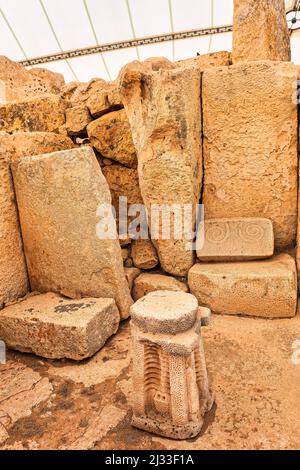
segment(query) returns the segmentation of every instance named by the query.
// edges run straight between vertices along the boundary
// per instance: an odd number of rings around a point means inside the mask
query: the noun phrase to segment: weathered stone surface
[[[185,284],[170,276],[154,273],[143,273],[134,280],[134,286],[132,294],[134,301],[136,301],[151,292],[163,290],[164,291],[179,291],[188,292],[188,288]]]
[[[134,266],[140,269],[144,269],[146,270],[155,268],[158,264],[159,260],[155,247],[150,239],[140,239],[132,241],[132,248],[131,255],[133,260]]]
[[[51,291],[60,293],[72,298],[93,297],[114,298],[119,308],[122,318],[126,318],[132,301],[129,292],[124,273],[121,252],[118,240],[99,239],[96,232],[96,225],[100,223],[96,213],[100,204],[111,204],[111,199],[108,186],[91,148],[83,148],[24,158],[13,163],[12,167],[16,191],[25,251],[32,290],[43,293]]]
[[[198,235],[198,240],[201,246],[197,250],[197,256],[202,261],[231,261],[261,259],[271,257],[274,252],[274,236],[272,223],[269,219],[257,218],[234,218],[230,219],[216,219],[206,220],[200,225]]]
[[[95,88],[89,97],[86,103],[93,117],[99,117],[105,114],[122,108],[123,107],[121,99],[119,93],[118,86],[116,82],[105,82],[105,83]],[[101,82],[95,82],[99,84]]]
[[[131,131],[125,110],[120,110],[105,115],[90,123],[87,128],[88,135],[92,144],[98,152],[100,152],[102,156],[119,162],[128,167],[137,167],[136,151],[132,139]]]
[[[190,290],[197,298],[200,303],[209,307],[213,313],[236,315],[246,315],[269,318],[295,317],[297,305],[297,276],[295,262],[293,258],[285,253],[268,260],[260,261],[249,261],[241,263],[202,263],[194,265],[189,272],[188,279]]]
[[[121,96],[131,125],[133,139],[138,155],[138,168],[141,193],[146,207],[150,213],[152,204],[178,204],[181,211],[185,203],[194,206],[199,202],[202,176],[201,126],[200,93],[201,77],[197,69],[190,68],[182,69],[170,69],[149,73],[145,72],[142,64],[136,62],[134,66],[131,64],[123,69],[119,79]],[[187,251],[187,239],[184,235],[178,239],[174,236],[174,228],[172,225],[169,240],[162,240],[161,227],[158,227],[158,235],[154,241],[157,248],[162,268],[167,272],[174,275],[184,276],[192,265],[194,260],[192,251]]]
[[[90,112],[94,118],[99,117],[107,113],[123,108],[118,89],[117,81],[107,82],[102,79],[93,79],[86,83],[73,82],[65,86],[62,91],[62,97],[70,101],[73,106],[83,105],[87,106]]]
[[[89,110],[86,106],[79,105],[72,108],[68,108],[66,111],[66,129],[69,135],[76,136],[81,136],[86,134],[86,130],[87,126],[92,120]]]
[[[39,132],[59,132],[59,128],[65,123],[65,114],[66,106],[63,100],[58,95],[45,95],[43,96],[25,100],[21,102],[14,102],[0,106],[0,130],[10,132],[22,131]]]
[[[225,66],[229,66],[232,62],[231,53],[226,51],[219,51],[221,52],[216,52],[202,55],[195,57],[174,62],[177,67],[192,67],[196,68],[201,71],[208,68]]]
[[[64,136],[60,134],[43,132],[17,132],[13,134],[1,133],[1,141],[9,143],[9,147],[6,151],[9,155],[10,162],[20,158],[29,156],[40,155],[46,153],[50,153],[63,150],[67,150],[76,147],[72,141],[68,136]]]
[[[232,57],[234,63],[244,61],[269,60],[288,61],[291,59],[290,36],[286,19],[285,3],[284,0],[234,0],[234,16],[233,39],[233,53]]]
[[[13,183],[9,167],[10,163],[10,155],[14,151],[7,134],[0,132],[0,211],[1,215],[0,220],[0,310],[4,304],[13,301],[23,296],[27,293],[28,287],[27,273],[21,237]]]
[[[65,82],[62,75],[46,69],[34,68],[30,70],[27,70],[21,65],[8,59],[7,57],[1,56],[0,59],[0,82],[3,86],[3,88],[0,99],[1,103],[8,103],[14,101],[21,101],[28,98],[31,98],[45,94],[59,94]]]
[[[112,195],[112,203],[115,209],[118,228],[119,226],[119,197],[126,197],[127,201],[128,207],[135,204],[143,204],[143,200],[140,192],[138,174],[137,170],[128,168],[121,165],[115,164],[116,165],[106,166],[102,168],[103,173],[106,179]],[[131,221],[139,215],[127,216],[127,232],[122,239],[126,236],[130,240],[128,233]]]
[[[88,298],[80,300],[72,300],[63,298],[55,294],[49,293],[30,297],[24,301],[5,308],[0,314],[0,337],[6,344],[8,348],[35,354],[46,358],[57,359],[67,358],[75,360],[81,360],[94,355],[105,343],[110,336],[116,333],[120,319],[117,307],[113,299]]]
[[[132,291],[135,279],[141,274],[141,270],[137,268],[133,267],[129,268],[125,267],[124,269],[126,278],[129,286],[130,291]]]
[[[274,63],[265,61],[207,70],[203,73],[204,164],[205,170],[203,199],[206,219],[217,218],[250,217],[261,217],[271,219],[273,223],[276,247],[282,249],[295,242],[296,235],[297,201],[297,106],[292,99],[293,85],[297,77],[296,67],[288,63]]]

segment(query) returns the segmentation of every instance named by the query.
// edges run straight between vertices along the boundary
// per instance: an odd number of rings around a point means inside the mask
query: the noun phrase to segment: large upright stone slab
[[[10,164],[10,156],[13,150],[8,134],[0,132],[0,137],[0,231],[0,310],[4,304],[13,301],[23,296],[27,293],[28,287],[27,273],[21,237],[13,183],[9,166]]]
[[[10,162],[18,158],[47,152],[73,148],[74,146],[73,142],[67,137],[55,133],[31,132],[18,132],[10,135],[4,132],[0,132],[0,174],[1,178],[0,185],[1,215],[0,226],[0,304],[16,300],[26,294],[28,289],[27,270],[24,257],[14,190],[10,169]]]
[[[267,318],[282,318],[295,316],[297,305],[297,273],[294,259],[285,253],[268,260],[227,263],[203,263],[195,264],[189,272],[188,281],[191,293],[198,299],[199,303],[208,307],[215,313],[233,315],[244,315]]]
[[[114,298],[119,308],[122,318],[126,318],[132,301],[124,273],[120,247],[117,239],[99,239],[95,229],[99,221],[97,210],[101,204],[111,204],[111,198],[108,186],[91,147],[82,148],[31,157],[26,157],[16,161],[12,165],[25,251],[32,290],[40,292],[54,291],[72,298],[93,297]]]
[[[200,226],[198,237],[199,246],[197,250],[197,257],[202,261],[231,261],[261,259],[267,258],[272,256],[274,252],[274,236],[272,223],[269,219],[257,218],[235,218],[231,219],[212,219],[204,221]]]
[[[52,359],[58,359],[67,358],[75,360],[82,360],[92,356],[101,349],[109,337],[116,333],[119,325],[120,316],[114,300],[110,299],[87,298],[79,300],[72,300],[63,298],[56,294],[50,293],[34,296],[4,309],[0,313],[0,339],[4,341],[8,348],[15,349],[22,352],[33,353],[40,356]]]
[[[134,142],[138,155],[138,170],[141,193],[149,215],[154,204],[179,205],[179,211],[183,211],[183,205],[188,204],[194,207],[199,202],[202,176],[201,119],[201,105],[200,100],[201,74],[194,68],[169,68],[151,72],[142,64],[136,62],[124,68],[120,76],[120,93],[130,122]],[[183,234],[176,239],[174,235],[174,222],[171,215],[170,236],[162,239],[162,224],[158,228],[158,233],[153,238],[157,248],[162,268],[167,272],[175,275],[184,276],[193,264],[193,252],[187,249],[188,238]]]
[[[234,16],[233,39],[233,52],[232,57],[234,63],[261,60],[268,60],[289,61],[291,58],[290,37],[286,17],[285,4],[284,0],[234,0]]]
[[[206,219],[244,217],[261,217],[271,219],[274,227],[276,247],[282,249],[294,243],[296,238],[297,204],[297,105],[292,98],[297,77],[297,69],[293,64],[265,61],[218,68],[204,71],[203,76],[204,159],[205,176],[204,181],[204,207]]]

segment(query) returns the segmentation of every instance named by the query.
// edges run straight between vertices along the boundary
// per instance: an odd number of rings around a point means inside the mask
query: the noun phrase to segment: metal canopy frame
[[[111,75],[103,53],[130,48],[135,48],[137,57],[139,60],[139,46],[168,42],[172,42],[172,51],[173,61],[175,58],[175,41],[209,35],[210,37],[208,52],[210,52],[213,35],[232,32],[233,25],[213,26],[214,20],[214,0],[211,0],[211,27],[198,29],[175,32],[174,29],[172,0],[168,0],[170,24],[170,33],[137,38],[135,32],[135,27],[131,11],[130,0],[122,0],[125,2],[133,38],[126,40],[104,44],[100,44],[89,8],[87,0],[82,0],[87,17],[96,45],[79,49],[64,51],[43,1],[39,0],[40,6],[47,20],[50,29],[58,46],[59,52],[48,55],[30,58],[26,52],[17,35],[2,9],[0,7],[0,12],[21,52],[24,57],[19,63],[27,67],[50,63],[58,61],[65,61],[77,81],[77,78],[69,59],[97,54],[101,56],[102,61],[108,76],[111,77]],[[295,13],[295,18],[300,9],[300,0],[292,0],[287,9],[287,14]],[[300,29],[300,24],[298,28],[291,28],[291,33]]]

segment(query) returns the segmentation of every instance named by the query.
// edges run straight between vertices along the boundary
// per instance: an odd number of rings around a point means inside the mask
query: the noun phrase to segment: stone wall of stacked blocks
[[[68,357],[79,359],[90,356],[116,331],[120,320],[128,317],[131,304],[151,291],[162,290],[192,292],[201,304],[216,313],[256,316],[270,318],[295,316],[297,303],[297,270],[298,182],[298,107],[295,95],[300,68],[290,62],[289,40],[281,1],[266,6],[265,2],[235,0],[234,53],[220,52],[173,63],[161,57],[125,65],[115,83],[95,78],[88,83],[73,83],[65,85],[62,77],[45,70],[28,71],[5,58],[0,58],[0,78],[1,82],[0,131],[0,335],[10,347],[48,357]],[[98,204],[112,202],[118,215],[119,196],[126,196],[129,204],[144,204],[149,211],[153,204],[204,204],[205,223],[199,226],[206,241],[194,251],[186,250],[186,239],[144,239],[100,240],[96,235]],[[258,21],[253,23],[253,7]],[[251,16],[245,9],[252,5]]]

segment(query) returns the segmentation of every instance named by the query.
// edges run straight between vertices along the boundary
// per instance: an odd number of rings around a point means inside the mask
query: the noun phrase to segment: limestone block
[[[104,166],[102,169],[104,175],[107,181],[112,197],[112,203],[115,209],[118,228],[119,226],[119,207],[120,197],[127,198],[127,208],[129,212],[131,206],[137,204],[143,204],[143,200],[140,192],[138,174],[137,170],[125,167],[121,165],[115,164],[114,165]],[[123,224],[126,220],[122,220],[127,217],[127,236],[130,242],[128,231],[130,224],[135,218],[139,216],[139,213],[134,213],[130,215],[126,212],[125,217],[120,219]]]
[[[70,102],[74,106],[83,105],[87,106],[94,119],[108,113],[123,108],[118,89],[117,83],[113,81],[111,82],[106,82],[105,80],[95,78],[86,83],[77,82],[73,82],[62,88],[62,97]]]
[[[137,268],[133,267],[128,267],[130,268],[125,267],[124,269],[126,278],[127,280],[130,291],[132,291],[135,279],[141,274],[141,270]]]
[[[3,86],[3,96],[0,96],[1,103],[8,103],[14,101],[21,101],[28,98],[31,98],[45,94],[59,94],[65,82],[62,75],[46,69],[38,68],[34,68],[30,70],[26,70],[23,66],[10,60],[6,57],[0,55],[0,82]]]
[[[75,106],[66,110],[66,128],[69,135],[76,136],[81,136],[86,134],[86,130],[87,126],[92,120],[89,110],[86,106]]]
[[[126,318],[132,302],[124,273],[120,246],[117,239],[98,239],[96,228],[100,222],[96,212],[101,204],[111,205],[111,199],[108,186],[91,148],[82,146],[81,148],[31,157],[26,157],[13,163],[12,167],[20,217],[25,253],[32,290],[40,292],[57,292],[72,298],[93,297],[114,298],[119,308],[122,318]]]
[[[120,110],[105,115],[90,123],[87,128],[88,135],[92,144],[95,148],[102,156],[116,161],[128,167],[137,167],[136,151],[132,139],[131,131],[125,110]]]
[[[118,87],[116,82],[105,82],[105,84],[93,90],[88,99],[86,103],[93,117],[99,117],[105,114],[122,108],[123,107],[121,99],[119,93]]]
[[[7,134],[0,132],[0,211],[1,215],[0,220],[0,310],[6,302],[7,303],[14,301],[26,294],[28,290],[27,272],[22,243],[19,225],[18,213],[16,205],[14,189],[10,169],[10,156],[14,151]]]
[[[132,250],[131,255],[133,260],[134,266],[138,268],[147,270],[155,268],[158,264],[159,261],[156,249],[151,240],[144,239],[140,239],[132,242]]]
[[[291,60],[290,37],[286,17],[285,4],[284,0],[234,0],[234,16],[233,39],[233,53],[232,55],[233,63],[240,62],[262,60],[287,61]]]
[[[205,70],[205,69],[214,67],[227,66],[231,65],[232,61],[231,57],[231,53],[226,51],[217,52],[205,54],[191,58],[180,60],[175,62],[175,65],[179,67],[189,67],[191,66],[201,71]]]
[[[202,176],[201,119],[201,107],[200,98],[201,76],[198,70],[193,68],[178,68],[162,69],[156,72],[146,72],[141,63],[137,62],[124,68],[119,78],[121,96],[131,127],[133,139],[138,155],[138,168],[141,193],[146,207],[150,213],[153,205],[171,205],[176,204],[183,213],[184,204],[189,204],[193,208],[199,202]],[[174,220],[170,222],[170,236],[167,240],[162,238],[162,226],[158,226],[158,233],[154,241],[158,252],[162,268],[168,273],[179,276],[186,275],[194,260],[193,253],[187,249],[187,243],[191,238],[183,233],[176,237],[174,233]],[[182,218],[178,225],[182,228]]]
[[[6,104],[0,106],[0,130],[10,132],[22,131],[39,132],[59,132],[59,128],[65,123],[65,115],[66,105],[62,99],[56,95],[46,95],[28,99],[23,101]]]
[[[6,150],[9,154],[9,159],[13,161],[24,157],[38,155],[46,153],[50,153],[58,151],[71,149],[75,147],[74,143],[72,141],[68,136],[64,136],[60,134],[43,132],[21,132],[23,131],[12,134],[2,133],[1,142],[5,137],[5,141],[9,142],[10,150]]]
[[[296,68],[293,64],[267,61],[249,63],[207,70],[203,74],[204,163],[205,172],[203,201],[206,219],[245,217],[261,217],[271,219],[273,223],[276,248],[283,249],[294,243],[296,236],[297,201],[297,105],[293,102],[292,96],[297,75]]]
[[[134,301],[136,301],[145,296],[150,292],[159,291],[179,291],[188,292],[188,288],[186,284],[172,277],[156,273],[143,273],[137,277],[134,282],[134,286],[132,294]]]
[[[202,263],[194,265],[189,272],[188,279],[190,290],[197,298],[200,303],[210,308],[213,313],[236,315],[245,315],[268,318],[295,317],[297,305],[297,277],[294,259],[285,253],[268,260],[231,263]]]
[[[103,347],[108,338],[117,332],[120,318],[114,299],[88,298],[77,300],[70,300],[51,293],[30,297],[22,302],[9,306],[0,312],[0,337],[6,344],[8,348],[15,349],[22,352],[33,353],[40,356],[52,359],[59,359],[66,358],[76,360],[82,360],[92,356]]]
[[[268,219],[258,218],[235,218],[231,219],[216,219],[206,220],[199,228],[198,240],[204,242],[203,246],[197,250],[197,256],[202,261],[231,261],[261,259],[271,257],[274,252],[274,238],[272,222]]]
[[[151,293],[141,299],[132,306],[131,311],[132,316],[131,327],[133,343],[133,387],[135,391],[133,399],[133,414],[132,425],[141,429],[174,439],[184,439],[196,436],[201,430],[205,412],[211,409],[213,400],[209,387],[205,358],[201,336],[201,321],[198,311],[198,303],[194,296],[181,292],[172,292],[162,291]]]

